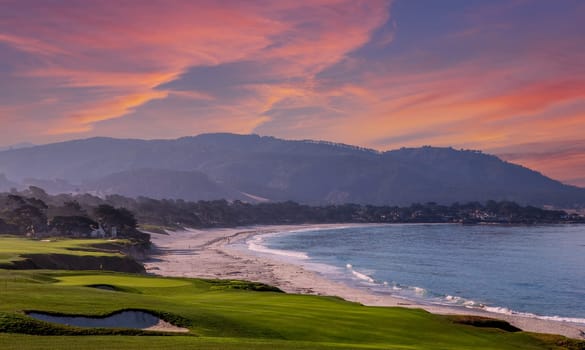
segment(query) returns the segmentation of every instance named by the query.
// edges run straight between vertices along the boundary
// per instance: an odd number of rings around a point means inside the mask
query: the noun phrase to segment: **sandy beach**
[[[326,279],[318,273],[306,269],[301,266],[270,257],[260,256],[237,246],[256,235],[310,228],[330,228],[349,225],[293,225],[289,226],[259,226],[255,227],[200,230],[188,230],[172,232],[168,235],[152,234],[154,249],[151,259],[144,263],[148,273],[164,276],[233,279],[255,281],[275,286],[288,293],[337,296],[347,300],[370,306],[421,308],[435,314],[450,314],[473,315],[502,319],[525,331],[556,334],[578,339],[585,339],[585,325],[559,321],[539,319],[518,315],[512,315],[486,312],[480,309],[419,304],[389,295],[377,295],[364,290]]]

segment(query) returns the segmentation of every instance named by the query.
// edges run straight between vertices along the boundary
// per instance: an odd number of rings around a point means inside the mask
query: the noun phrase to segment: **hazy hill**
[[[216,183],[203,173],[195,171],[179,171],[155,169],[136,169],[108,175],[100,179],[87,183],[82,189],[90,191],[97,191],[104,195],[115,194],[131,197],[145,196],[150,198],[161,199],[169,198],[174,199],[195,200],[211,200],[221,198],[225,198],[245,200],[251,199],[235,190],[230,190]]]
[[[210,199],[214,198],[245,199],[247,194],[276,201],[293,200],[305,203],[341,203],[345,202],[407,205],[413,202],[428,202],[451,203],[455,201],[513,200],[525,204],[543,205],[550,204],[565,207],[585,205],[585,189],[564,185],[529,169],[503,161],[494,156],[472,151],[427,147],[395,150],[383,153],[358,147],[316,141],[290,141],[254,135],[205,134],[173,140],[154,140],[150,141],[103,138],[94,138],[0,152],[0,171],[13,181],[49,180],[60,179],[86,190],[110,193],[116,192],[128,195],[148,195],[159,198]]]
[[[18,184],[7,179],[7,178],[5,175],[5,174],[0,173],[0,191],[3,192],[7,192],[11,190],[12,188],[16,188],[18,185]]]
[[[0,146],[0,151],[2,151],[14,149],[18,149],[32,147],[34,146],[34,144],[27,142],[22,142],[24,143],[20,143],[12,145],[1,147]]]

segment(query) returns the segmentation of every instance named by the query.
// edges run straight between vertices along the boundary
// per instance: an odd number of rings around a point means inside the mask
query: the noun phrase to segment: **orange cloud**
[[[136,93],[119,96],[84,107],[81,112],[69,115],[69,119],[64,120],[55,126],[47,130],[47,134],[51,135],[55,135],[71,133],[79,133],[91,130],[91,125],[97,122],[118,118],[133,111],[138,107],[149,101],[156,99],[161,99],[166,97],[167,93],[163,91],[146,91],[142,93]]]
[[[585,92],[584,50],[579,35],[571,35],[571,23],[557,32],[535,27],[529,22],[504,21],[505,14],[528,4],[480,6],[479,11],[467,11],[447,26],[449,31],[436,33],[423,24],[409,32],[402,18],[390,18],[392,1],[363,0],[237,1],[208,2],[173,0],[53,3],[36,6],[20,1],[3,0],[7,12],[0,22],[0,50],[11,48],[10,59],[0,56],[15,69],[0,77],[27,93],[21,93],[14,104],[0,102],[0,119],[46,141],[61,140],[71,134],[146,137],[174,137],[203,132],[224,131],[244,133],[254,132],[282,137],[326,139],[383,149],[429,144],[499,151],[505,146],[532,143],[548,144],[565,139],[583,139]],[[581,156],[561,154],[547,166],[523,154],[514,159],[565,179],[577,178],[569,172],[585,163]],[[526,34],[517,31],[527,25]]]
[[[534,143],[511,145],[501,149],[493,150],[509,161],[521,164],[529,168],[538,169],[545,174],[554,178],[563,178],[568,180],[568,182],[585,188],[585,143],[582,139],[578,139],[565,140],[553,142]]]
[[[388,1],[323,0],[319,1],[301,1],[285,4],[281,2],[225,2],[161,1],[112,3],[106,2],[87,4],[22,7],[19,16],[10,17],[0,28],[10,34],[0,34],[0,41],[29,54],[50,54],[52,58],[41,65],[37,61],[33,67],[20,66],[19,76],[50,81],[62,88],[99,89],[98,98],[92,103],[82,103],[48,130],[52,134],[90,131],[96,122],[122,117],[148,102],[168,96],[169,92],[156,91],[156,87],[176,79],[192,66],[213,65],[252,58],[280,61],[280,74],[307,79],[306,75],[314,74],[343,58],[345,54],[367,42],[373,30],[388,19]],[[290,93],[297,94],[300,88],[282,86],[275,88],[280,91],[258,99],[258,106],[249,110],[252,119]],[[30,16],[38,17],[39,21],[30,22]]]
[[[539,72],[552,70],[547,62],[531,61],[529,65],[523,62],[510,64],[503,67],[492,67],[481,59],[471,63],[452,67],[411,72],[407,71],[392,75],[376,74],[361,75],[355,82],[333,88],[322,93],[341,94],[355,103],[350,113],[342,114],[325,128],[320,128],[318,132],[327,133],[327,139],[385,149],[407,146],[435,145],[479,149],[489,151],[508,145],[532,142],[548,142],[570,138],[583,139],[582,131],[585,126],[585,80],[569,71],[543,78],[539,78]],[[558,154],[558,160],[549,162],[545,157],[542,162],[520,157],[513,159],[541,171],[547,175],[581,184],[572,174],[579,174],[585,167],[583,156]],[[357,84],[358,89],[343,89]]]
[[[364,109],[360,113],[348,116],[340,122],[334,133],[344,139],[352,142],[380,147],[399,147],[405,144],[371,144],[374,140],[409,134],[422,134],[426,130],[437,130],[432,138],[426,133],[419,139],[412,139],[410,145],[418,145],[440,141],[440,145],[450,145],[465,144],[484,149],[498,143],[508,143],[513,136],[517,142],[518,132],[530,129],[548,130],[546,125],[560,127],[584,122],[583,113],[553,119],[545,114],[557,108],[585,101],[585,81],[563,75],[545,80],[534,79],[520,87],[510,87],[503,85],[504,77],[512,77],[543,68],[538,65],[531,66],[508,66],[504,69],[485,69],[481,61],[474,64],[425,73],[405,74],[388,77],[377,75],[367,76],[361,86],[370,93],[362,95]],[[355,133],[355,120],[368,121],[360,126],[360,133]],[[563,135],[571,130],[565,129]]]

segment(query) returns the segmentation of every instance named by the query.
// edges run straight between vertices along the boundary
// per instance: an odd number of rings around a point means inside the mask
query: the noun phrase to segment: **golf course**
[[[102,271],[92,271],[0,269],[0,348],[5,349],[105,349],[315,349],[584,349],[584,342],[559,336],[535,334],[517,331],[503,322],[467,317],[452,317],[436,315],[417,309],[378,307],[368,307],[333,297],[287,294],[267,285],[235,280],[212,280],[153,277],[149,275]],[[118,313],[126,310],[138,310],[147,312],[187,332],[166,332],[120,328],[82,328],[41,321],[29,316],[31,312],[68,316],[84,316],[98,318]],[[20,238],[1,238],[0,252],[3,263],[21,259],[22,253],[47,254],[68,254],[78,257],[109,254],[96,248],[93,240],[60,240],[52,242],[42,242]]]

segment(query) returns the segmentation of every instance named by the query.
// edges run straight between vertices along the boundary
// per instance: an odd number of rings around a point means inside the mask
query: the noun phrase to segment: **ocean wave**
[[[265,239],[273,237],[304,232],[318,231],[340,229],[344,229],[352,226],[344,225],[343,226],[325,227],[311,227],[295,229],[293,230],[279,231],[255,236],[246,242],[249,250],[261,253],[269,254],[305,260],[309,259],[308,253],[289,250],[283,250],[268,248],[264,243]]]
[[[335,230],[340,230],[352,228],[352,226],[350,225],[342,225],[338,226],[334,226],[316,227],[312,227],[300,228],[272,233],[271,235],[277,235],[290,234],[308,232],[324,231]]]
[[[537,315],[532,313],[520,312],[509,309],[505,307],[489,306],[481,306],[480,309],[493,313],[511,315],[520,316],[528,318],[534,318],[538,319],[554,321],[563,322],[568,322],[580,324],[585,324],[585,318],[564,317],[558,316],[547,316]]]
[[[367,275],[354,270],[352,270],[351,273],[356,277],[359,279],[372,283],[376,282],[375,281],[374,279]]]
[[[417,295],[422,296],[426,295],[427,293],[426,289],[419,287],[412,287],[413,290]]]
[[[356,270],[352,264],[348,263],[346,265],[346,270],[350,272],[352,276],[362,281],[369,282],[367,283],[383,288],[377,290],[379,291],[389,289],[395,292],[403,292],[400,294],[405,294],[410,295],[413,297],[420,298],[425,297],[429,292],[425,289],[420,287],[399,285],[398,283],[394,282],[389,283],[388,281],[380,281],[371,276],[366,273]]]
[[[247,242],[247,246],[249,250],[261,253],[276,255],[286,257],[300,259],[305,260],[309,258],[308,254],[304,252],[291,251],[287,250],[272,249],[267,247],[263,244],[265,239],[261,236],[256,236]]]
[[[544,316],[531,313],[515,311],[505,307],[495,306],[488,306],[476,301],[458,296],[449,295],[439,296],[428,291],[421,287],[400,285],[394,282],[390,283],[386,281],[381,282],[366,274],[355,270],[353,265],[348,263],[345,268],[355,277],[363,281],[381,286],[385,289],[390,289],[395,292],[397,296],[416,301],[422,301],[432,304],[457,307],[461,307],[485,311],[491,313],[511,315],[546,320],[562,322],[567,322],[581,324],[585,324],[585,318],[581,318],[554,316]]]
[[[463,297],[447,295],[442,299],[447,303],[438,302],[438,304],[454,306],[462,306],[467,308],[485,311],[490,313],[519,316],[529,318],[562,322],[568,322],[580,324],[585,324],[585,318],[564,317],[558,316],[546,316],[512,310],[506,307],[498,306],[490,306],[471,300],[463,298]]]
[[[370,276],[364,273],[359,272],[354,269],[352,264],[346,264],[346,268],[352,273],[352,275],[361,280],[371,283],[375,283],[376,281]]]
[[[462,306],[470,308],[483,307],[483,304],[477,302],[473,300],[468,299],[458,296],[447,295],[437,301],[436,303],[444,305],[448,305],[451,306],[453,305],[458,306]]]
[[[248,248],[253,251],[309,261],[303,262],[303,266],[308,267],[313,270],[322,273],[330,279],[355,285],[359,288],[364,288],[375,293],[388,293],[396,297],[424,304],[430,304],[485,311],[490,313],[512,315],[529,318],[581,324],[585,324],[585,318],[554,316],[544,316],[526,312],[519,312],[502,306],[486,305],[481,302],[454,295],[447,295],[434,292],[421,287],[404,285],[391,281],[376,280],[372,273],[348,263],[344,267],[337,264],[313,264],[318,266],[312,266],[309,255],[305,252],[274,249],[269,248],[264,245],[264,240],[277,235],[308,231],[327,230],[332,228],[308,228],[289,231],[277,232],[254,237],[247,242]],[[330,270],[324,272],[324,266],[331,266]]]

